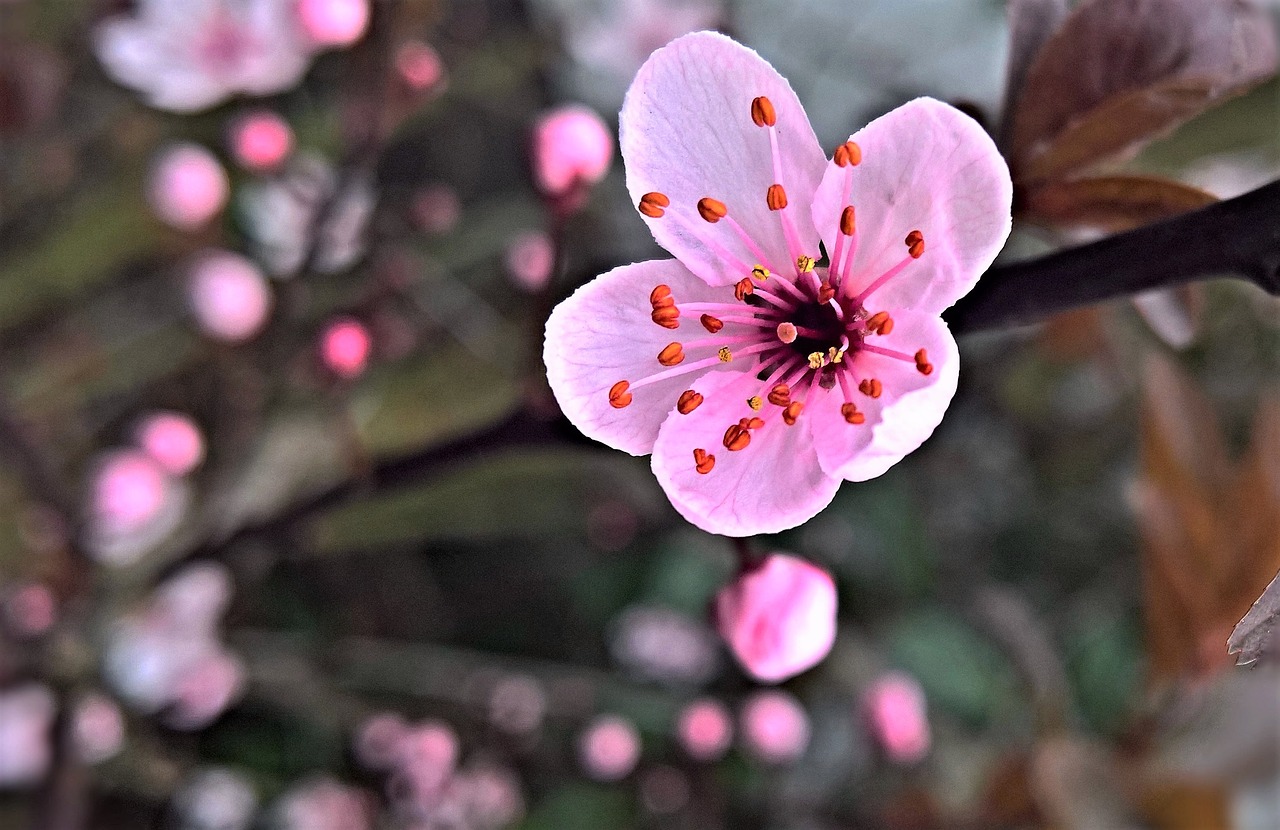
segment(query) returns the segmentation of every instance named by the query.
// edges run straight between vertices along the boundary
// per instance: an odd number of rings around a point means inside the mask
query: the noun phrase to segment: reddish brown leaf
[[[1016,177],[1022,183],[1059,178],[1132,151],[1219,102],[1239,93],[1272,75],[1277,63],[1276,37],[1266,14],[1243,0],[1130,0],[1121,4],[1105,0],[1087,0],[1074,11],[1032,62],[1013,114],[1011,151]]]
[[[1010,126],[1010,114],[1017,100],[1028,70],[1036,55],[1065,18],[1069,10],[1067,0],[1010,0],[1006,13],[1009,30],[1009,51],[1003,107],[1004,119],[1003,135],[1006,139]]]
[[[1088,227],[1115,233],[1195,209],[1219,201],[1212,194],[1177,181],[1155,177],[1135,175],[1116,175],[1046,183],[1031,190],[1025,195],[1024,212],[1031,221],[1058,227]]]

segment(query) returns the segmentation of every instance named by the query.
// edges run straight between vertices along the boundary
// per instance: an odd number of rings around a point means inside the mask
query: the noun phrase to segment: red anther
[[[695,470],[700,474],[708,474],[713,468],[715,464],[715,455],[709,455],[703,448],[695,448],[693,452],[695,463]]]
[[[860,164],[862,157],[861,149],[855,142],[849,141],[836,148],[833,160],[839,167],[854,166]]]
[[[914,359],[917,364],[929,363],[926,348],[920,348],[914,355]]]
[[[659,284],[651,292],[649,299],[651,304],[655,309],[660,307],[667,306],[674,304],[674,299],[670,287],[665,284]]]
[[[677,342],[672,342],[662,349],[657,358],[659,363],[665,366],[673,366],[678,364],[684,360],[684,356],[682,345]]]
[[[818,293],[818,302],[824,305],[834,298],[836,291],[829,283],[824,282],[819,286]]]
[[[851,402],[847,402],[842,405],[841,410],[842,415],[847,423],[854,425],[865,423],[865,415],[857,410],[856,405]]]
[[[744,301],[746,296],[754,293],[754,287],[750,278],[744,278],[735,285],[734,293],[735,297],[738,301]]]
[[[651,314],[651,319],[657,324],[669,329],[675,329],[679,327],[679,309],[673,306],[655,308]]]
[[[859,391],[868,396],[874,398],[879,398],[882,393],[882,384],[878,379],[868,378],[860,382],[859,387]]]
[[[928,360],[927,352],[923,348],[918,350],[915,354],[916,367],[919,372],[924,375],[928,375],[932,373],[934,367]]]
[[[776,112],[770,100],[767,97],[761,96],[753,99],[751,106],[751,117],[756,126],[761,127],[773,127],[776,123]]]
[[[697,208],[700,215],[706,222],[715,223],[727,215],[727,207],[721,201],[708,197],[704,197],[698,201]]]
[[[690,389],[682,393],[677,402],[677,411],[681,414],[686,415],[694,411],[703,402],[704,396],[694,390]]]
[[[658,192],[650,192],[643,195],[638,205],[638,209],[642,214],[651,218],[660,218],[665,214],[664,208],[670,205],[670,200],[665,194]]]
[[[839,222],[839,228],[841,233],[847,236],[852,236],[856,230],[856,213],[854,207],[850,205],[843,209]]]
[[[610,404],[613,408],[620,409],[625,407],[632,402],[633,396],[629,392],[629,382],[625,380],[621,380],[614,384],[610,389],[608,395]]]
[[[925,249],[925,243],[923,235],[919,230],[913,230],[908,235],[905,240],[910,257],[918,259],[922,255]]]
[[[790,402],[790,388],[786,383],[781,383],[774,386],[769,393],[767,398],[770,403],[779,406],[787,406]]]
[[[751,418],[744,418],[740,420],[739,425],[746,429],[758,429],[764,426],[764,421],[756,416]]]
[[[786,208],[788,203],[785,190],[781,184],[774,183],[770,185],[767,192],[767,205],[771,211],[777,211]]]
[[[880,326],[878,332],[881,335],[887,335],[891,333],[894,327],[894,321],[892,317],[887,317],[885,321]]]
[[[750,432],[739,424],[733,424],[727,428],[723,438],[723,444],[725,448],[731,451],[740,451],[744,449],[749,445],[751,439]]]
[[[783,420],[789,427],[795,424],[804,407],[803,403],[797,401],[793,401],[784,408],[782,415]]]
[[[703,314],[700,318],[701,325],[709,332],[713,334],[719,332],[725,324],[717,318],[708,314]]]

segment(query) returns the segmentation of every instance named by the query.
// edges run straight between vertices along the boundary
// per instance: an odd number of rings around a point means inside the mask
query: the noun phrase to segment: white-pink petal
[[[969,291],[1005,244],[1011,225],[1012,186],[1008,169],[994,143],[978,123],[955,108],[927,97],[909,102],[872,122],[851,137],[862,150],[862,164],[844,168],[829,163],[812,206],[814,221],[829,251],[834,251],[840,215],[846,204],[853,204],[857,218],[857,248],[851,271],[854,288],[864,288],[908,254],[903,239],[914,229],[923,232],[926,253],[880,289],[869,304],[881,308],[906,308],[938,315]]]

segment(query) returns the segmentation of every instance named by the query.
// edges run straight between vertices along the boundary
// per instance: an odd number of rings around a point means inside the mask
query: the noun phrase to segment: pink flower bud
[[[304,32],[316,45],[342,47],[351,45],[361,38],[368,27],[370,15],[369,0],[298,0],[297,11]]]
[[[149,201],[157,217],[171,226],[181,230],[192,231],[204,227],[225,205],[229,195],[229,184],[226,174],[218,160],[205,148],[196,144],[182,143],[173,145],[163,150],[153,163],[147,187]]]
[[[211,337],[228,342],[241,342],[257,334],[266,321],[272,302],[271,294],[266,279],[255,264],[241,256],[227,252],[213,251],[202,256],[192,269],[190,280],[190,304],[199,327]]]
[[[52,691],[44,684],[30,684],[0,693],[0,787],[12,785],[25,786],[35,784],[44,776],[52,761],[53,749],[51,732],[56,711],[56,702]]]
[[[731,744],[733,736],[732,720],[728,709],[718,700],[706,698],[690,702],[679,715],[678,734],[682,745],[689,756],[699,761],[714,761],[723,756]]]
[[[398,771],[411,786],[416,796],[420,798],[428,797],[438,792],[453,773],[458,759],[460,746],[456,733],[448,724],[436,721],[426,721],[408,729],[402,737],[397,748],[396,766]]]
[[[328,325],[322,334],[321,341],[321,355],[324,365],[336,375],[344,379],[352,379],[364,372],[371,350],[371,338],[366,326],[352,318],[339,318]]]
[[[432,46],[420,41],[408,41],[398,48],[395,59],[396,72],[407,87],[416,92],[429,92],[438,90],[444,81],[445,69],[438,53]]]
[[[169,473],[175,476],[185,475],[195,469],[204,458],[204,441],[200,430],[188,416],[175,412],[158,412],[149,416],[140,423],[136,432],[136,440],[139,446]]]
[[[281,116],[269,110],[259,110],[236,118],[230,130],[230,149],[237,163],[247,170],[254,172],[264,172],[277,169],[285,160],[293,148],[294,134],[288,123]]]
[[[112,699],[101,694],[94,693],[86,696],[77,703],[73,712],[72,727],[75,750],[81,761],[87,764],[98,764],[116,755],[123,746],[125,731],[124,719],[119,707]]]
[[[639,733],[629,721],[615,715],[604,715],[595,719],[580,736],[578,747],[580,761],[588,776],[599,781],[618,781],[630,774],[639,760],[641,749]]]
[[[173,708],[169,712],[165,721],[174,728],[184,730],[198,730],[207,726],[219,717],[241,694],[245,685],[245,672],[240,660],[228,652],[217,650],[202,658],[179,679],[174,690]]]
[[[768,556],[761,565],[741,574],[717,593],[715,609],[717,627],[739,662],[750,675],[763,682],[779,682],[813,667],[828,654],[834,642],[836,625],[836,590],[830,575],[818,567],[790,555],[774,553]]]
[[[505,258],[507,270],[515,283],[526,291],[535,292],[545,287],[551,276],[555,261],[555,250],[551,238],[543,232],[532,231],[519,234],[508,245]]]
[[[765,763],[782,764],[797,760],[807,748],[810,736],[808,717],[798,701],[790,694],[777,690],[762,690],[752,695],[744,705],[741,714],[743,738],[747,750]]]
[[[90,510],[96,523],[111,533],[128,534],[141,530],[157,516],[165,505],[169,484],[167,474],[151,457],[141,452],[122,450],[106,456],[98,469],[92,485]]]
[[[380,713],[370,717],[359,726],[354,739],[354,751],[356,759],[366,768],[373,771],[387,771],[396,763],[401,742],[408,732],[408,726],[400,715],[393,713]]]
[[[919,683],[911,676],[901,672],[889,672],[878,679],[864,692],[863,705],[866,719],[871,732],[889,758],[896,763],[909,764],[920,761],[928,752],[931,742],[925,694]]]
[[[538,119],[534,126],[532,159],[535,182],[540,190],[552,197],[566,196],[574,189],[596,183],[606,175],[613,157],[614,145],[610,131],[601,117],[592,110],[582,105],[568,105],[547,112]]]

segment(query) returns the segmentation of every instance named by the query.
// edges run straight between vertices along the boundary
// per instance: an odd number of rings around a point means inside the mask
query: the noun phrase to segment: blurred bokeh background
[[[708,622],[707,602],[735,571],[735,547],[684,524],[657,486],[646,462],[587,442],[559,417],[541,374],[541,330],[552,305],[612,266],[662,255],[628,201],[616,148],[617,108],[634,72],[652,50],[686,31],[716,27],[756,49],[792,81],[825,148],[907,99],[926,93],[964,107],[1011,148],[1019,209],[1007,258],[1031,257],[1248,191],[1280,176],[1280,88],[1273,76],[1276,6],[1223,0],[1093,0],[1064,23],[1060,3],[967,0],[0,0],[0,826],[54,828],[528,828],[1274,828],[1280,826],[1280,675],[1272,663],[1237,669],[1226,638],[1280,567],[1280,302],[1251,285],[1226,279],[1062,315],[1039,327],[964,337],[960,393],[933,439],[878,480],[844,487],[831,507],[799,529],[752,545],[795,553],[832,572],[840,594],[838,641],[822,665],[774,689],[745,678]],[[1098,169],[1045,178],[1016,156],[1019,111],[1054,104],[1033,81],[1055,53],[1074,55],[1072,71],[1117,95],[1180,77],[1209,78],[1184,115],[1132,136],[1132,151]],[[1129,17],[1118,35],[1137,54],[1160,42],[1175,56],[1154,69],[1126,65],[1097,30]],[[200,62],[178,52],[201,31]]]

